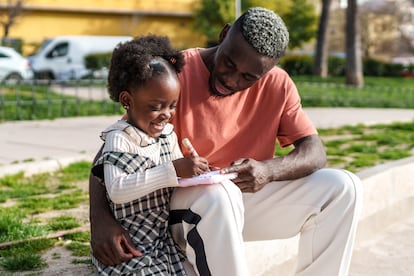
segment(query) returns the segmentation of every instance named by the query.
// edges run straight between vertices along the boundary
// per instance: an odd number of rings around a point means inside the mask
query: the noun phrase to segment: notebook
[[[229,180],[233,179],[237,177],[237,173],[221,174],[220,175],[220,170],[215,170],[203,174],[198,176],[196,176],[189,178],[180,178],[178,179],[179,185],[183,187],[190,186],[200,185],[213,184],[219,183],[225,180]]]

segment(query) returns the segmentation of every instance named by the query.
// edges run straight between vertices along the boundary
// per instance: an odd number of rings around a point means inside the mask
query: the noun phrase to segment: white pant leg
[[[245,208],[245,224],[243,235],[245,241],[287,238],[301,233],[299,248],[297,275],[304,276],[322,276],[347,275],[350,263],[357,224],[362,202],[362,189],[360,181],[354,174],[343,170],[329,169],[322,169],[307,177],[291,181],[271,182],[260,191],[253,194],[243,193]]]
[[[174,192],[171,199],[170,213],[173,218],[175,213],[180,212],[184,217],[184,222],[177,224],[172,224],[171,229],[175,240],[185,251],[189,261],[198,275],[212,275],[216,276],[227,275],[241,275],[239,276],[247,275],[247,271],[242,234],[244,215],[244,210],[242,200],[242,195],[238,187],[230,181],[226,181],[221,184],[208,185],[204,185],[182,188],[177,188]]]

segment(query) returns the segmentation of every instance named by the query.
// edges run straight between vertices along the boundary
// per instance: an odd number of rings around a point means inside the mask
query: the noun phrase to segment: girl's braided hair
[[[153,35],[138,37],[132,40],[117,45],[112,54],[109,70],[108,81],[108,91],[111,99],[117,103],[119,100],[119,94],[123,91],[131,91],[137,89],[154,76],[167,72],[172,71],[179,73],[184,65],[184,57],[180,52],[172,47],[168,37]]]

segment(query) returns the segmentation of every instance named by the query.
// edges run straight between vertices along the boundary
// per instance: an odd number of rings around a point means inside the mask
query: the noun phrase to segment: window
[[[67,42],[63,42],[58,44],[45,56],[48,58],[53,58],[66,56],[68,52],[69,47],[69,43]]]

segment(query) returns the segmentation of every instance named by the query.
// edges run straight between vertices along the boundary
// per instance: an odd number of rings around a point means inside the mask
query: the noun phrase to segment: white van
[[[133,39],[129,36],[59,36],[44,41],[38,52],[29,58],[31,66],[37,77],[60,80],[79,79],[88,75],[92,72],[85,67],[85,56],[91,54],[112,52],[115,47],[121,42],[124,42]]]

